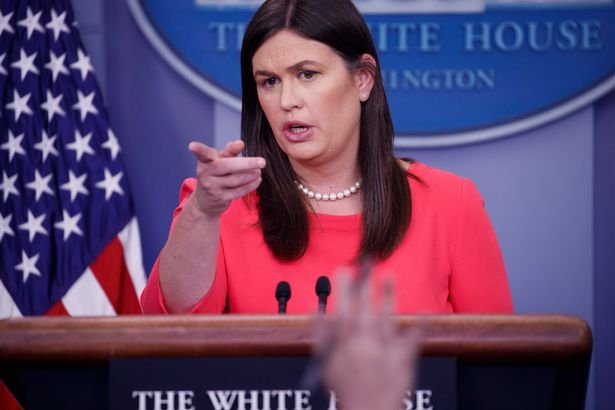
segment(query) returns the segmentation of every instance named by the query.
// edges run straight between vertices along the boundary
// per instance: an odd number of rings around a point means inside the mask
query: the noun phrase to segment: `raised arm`
[[[243,141],[232,141],[221,152],[198,142],[190,142],[189,149],[197,158],[196,176],[197,182],[195,190],[185,204],[160,255],[159,271],[160,285],[167,310],[171,313],[187,313],[206,294],[213,284],[220,237],[220,217],[229,206],[232,200],[239,198],[255,190],[261,182],[261,170],[266,164],[265,159],[258,157],[238,157],[244,147]]]

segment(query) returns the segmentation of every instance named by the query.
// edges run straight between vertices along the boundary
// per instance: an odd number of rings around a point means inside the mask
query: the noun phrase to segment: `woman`
[[[241,52],[242,86],[243,90],[242,141],[233,141],[220,152],[197,142],[188,146],[198,160],[196,178],[184,181],[169,238],[154,267],[141,300],[145,313],[179,312],[220,313],[276,313],[275,286],[282,280],[290,283],[292,290],[288,313],[312,313],[318,304],[313,288],[317,278],[366,256],[376,261],[373,276],[391,275],[396,284],[396,313],[512,312],[512,303],[500,250],[478,193],[470,181],[420,164],[398,161],[393,155],[393,129],[375,47],[364,21],[350,0],[268,0],[261,6],[246,29]]]

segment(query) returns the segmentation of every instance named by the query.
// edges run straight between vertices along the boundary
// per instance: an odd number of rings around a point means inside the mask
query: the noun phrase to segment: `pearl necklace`
[[[306,196],[311,199],[327,201],[341,200],[352,195],[353,194],[357,193],[362,184],[362,179],[360,179],[352,185],[347,189],[340,191],[336,193],[323,194],[319,192],[315,192],[311,190],[296,180],[294,181],[299,190]]]

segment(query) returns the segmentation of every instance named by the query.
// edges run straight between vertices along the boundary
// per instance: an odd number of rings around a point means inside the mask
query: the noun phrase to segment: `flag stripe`
[[[141,313],[140,307],[134,287],[124,259],[124,252],[121,242],[115,237],[104,249],[90,266],[92,271],[113,307],[116,312],[133,313]]]
[[[9,317],[21,317],[22,315],[17,305],[13,301],[12,297],[3,284],[2,280],[0,280],[0,318]]]
[[[23,408],[18,402],[5,384],[0,379],[0,403],[2,410],[22,410]]]
[[[128,271],[132,279],[136,295],[138,300],[146,284],[146,276],[142,259],[141,244],[137,217],[133,217],[129,223],[119,232],[118,237],[123,246],[124,254],[124,259],[128,268]]]
[[[61,300],[60,300],[49,309],[45,314],[45,315],[50,316],[69,316],[69,314]]]
[[[62,301],[70,316],[114,316],[116,313],[105,292],[96,278],[92,271],[88,267],[62,299]]]

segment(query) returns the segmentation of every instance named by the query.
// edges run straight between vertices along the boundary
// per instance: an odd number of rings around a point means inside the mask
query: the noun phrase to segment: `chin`
[[[295,162],[307,164],[316,162],[318,158],[317,156],[303,155],[290,155],[288,156],[290,160]]]
[[[316,150],[311,147],[310,148],[308,143],[298,143],[291,147],[285,147],[288,148],[284,150],[289,159],[299,162],[308,162],[316,159],[321,156],[322,152],[320,150]]]

